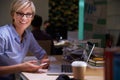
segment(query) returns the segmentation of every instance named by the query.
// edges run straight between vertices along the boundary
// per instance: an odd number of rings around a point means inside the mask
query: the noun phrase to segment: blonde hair
[[[24,8],[31,7],[33,12],[33,15],[35,15],[35,7],[34,3],[30,0],[14,0],[11,4],[11,10],[10,11],[11,15],[15,12],[16,12]]]

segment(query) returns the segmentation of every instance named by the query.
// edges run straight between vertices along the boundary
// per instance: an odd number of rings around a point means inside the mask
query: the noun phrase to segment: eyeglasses
[[[16,12],[17,16],[22,17],[26,16],[26,18],[32,18],[33,16],[33,14],[31,13],[27,13],[25,14],[21,12]]]

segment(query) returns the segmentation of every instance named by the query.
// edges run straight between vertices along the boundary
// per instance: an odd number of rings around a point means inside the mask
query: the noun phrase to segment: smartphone
[[[40,66],[43,66],[47,64],[48,63],[41,63]]]

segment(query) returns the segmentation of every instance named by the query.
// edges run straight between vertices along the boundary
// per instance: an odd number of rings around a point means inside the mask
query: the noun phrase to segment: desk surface
[[[47,80],[57,80],[55,79],[59,76],[55,75],[57,76],[53,75],[55,76],[51,75],[53,76],[49,75],[48,75],[45,73],[30,73],[22,72],[22,78],[23,76],[25,80],[44,80],[42,79]],[[87,68],[87,70],[85,76],[86,80],[104,80],[104,69],[102,68],[98,69],[94,68]],[[58,60],[62,57],[60,56],[54,56],[57,57]],[[74,76],[70,76],[71,78]]]

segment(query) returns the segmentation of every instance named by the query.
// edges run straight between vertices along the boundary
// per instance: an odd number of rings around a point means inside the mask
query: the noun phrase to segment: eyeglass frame
[[[22,17],[26,16],[26,18],[32,18],[34,16],[33,13],[25,13],[27,14],[20,12],[14,12],[18,15],[16,16]]]

